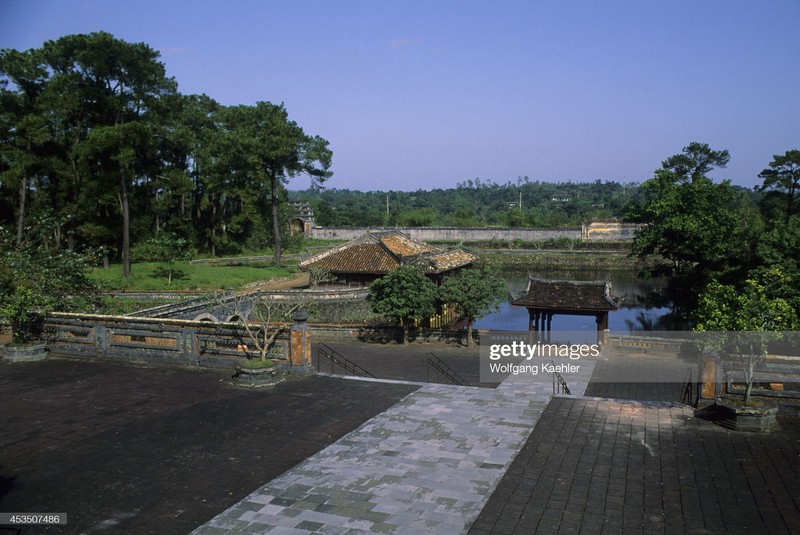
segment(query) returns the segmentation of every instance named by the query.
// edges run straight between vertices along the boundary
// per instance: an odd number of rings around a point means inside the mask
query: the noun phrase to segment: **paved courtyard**
[[[22,533],[109,533],[142,534],[187,533],[264,484],[361,425],[365,420],[386,410],[418,387],[410,385],[359,382],[320,376],[282,383],[268,389],[250,390],[230,385],[230,372],[59,359],[35,363],[0,364],[0,512],[67,512],[69,523],[66,527],[27,529]]]
[[[667,402],[647,402],[557,397],[548,404],[530,437],[469,532],[474,535],[519,533],[564,534],[783,534],[800,533],[800,431],[797,420],[783,420],[783,432],[770,434],[732,432],[694,416],[692,408]]]
[[[675,384],[632,385],[604,381],[590,383],[591,365],[569,383],[574,396],[553,397],[550,377],[508,376],[496,389],[320,376],[285,382],[264,391],[232,387],[226,372],[60,359],[40,363],[0,365],[0,511],[69,512],[68,527],[27,529],[23,533],[432,533],[800,533],[800,427],[797,419],[782,418],[782,432],[765,435],[733,432],[696,417],[690,408],[677,403]],[[461,349],[413,344],[408,347],[339,344],[336,348],[382,377],[420,379],[430,348],[465,376],[474,373],[476,353]],[[599,364],[598,377],[614,372],[609,364]]]

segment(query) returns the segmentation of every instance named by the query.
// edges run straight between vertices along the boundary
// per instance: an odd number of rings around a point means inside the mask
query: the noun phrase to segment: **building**
[[[311,237],[311,231],[315,226],[313,209],[308,202],[295,201],[287,203],[294,211],[294,216],[290,222],[289,227],[290,235],[297,235],[302,234],[306,237]]]
[[[301,270],[310,271],[316,268],[330,274],[330,281],[323,283],[330,286],[366,287],[373,281],[405,265],[411,265],[419,268],[436,283],[441,283],[444,276],[471,265],[479,258],[475,255],[460,249],[444,250],[413,239],[399,231],[376,232],[368,232],[346,243],[313,256],[299,264]]]
[[[602,332],[608,329],[608,313],[619,308],[621,299],[611,293],[611,282],[546,281],[530,278],[525,292],[512,301],[512,306],[527,307],[529,314],[529,330],[536,340],[550,341],[552,317],[557,314],[595,316],[598,342],[601,340]]]

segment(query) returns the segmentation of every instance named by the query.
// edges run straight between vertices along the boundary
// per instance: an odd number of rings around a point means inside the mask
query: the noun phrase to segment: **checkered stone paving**
[[[513,459],[527,439],[552,394],[552,378],[548,376],[511,376],[496,389],[434,385],[425,385],[348,435],[269,483],[196,530],[197,535],[249,533],[387,533],[391,534],[464,533],[475,519]],[[582,392],[591,374],[591,366],[586,365],[584,377],[569,386]]]

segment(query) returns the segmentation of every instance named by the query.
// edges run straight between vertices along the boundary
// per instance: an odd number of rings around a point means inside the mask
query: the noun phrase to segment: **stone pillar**
[[[310,330],[307,321],[309,314],[303,310],[299,310],[293,314],[292,318],[294,322],[290,332],[290,361],[293,366],[311,366],[311,341]]]

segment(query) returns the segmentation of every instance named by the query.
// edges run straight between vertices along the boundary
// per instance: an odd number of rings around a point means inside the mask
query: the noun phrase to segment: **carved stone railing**
[[[234,367],[248,358],[256,357],[257,353],[243,325],[238,323],[178,320],[171,319],[60,313],[49,314],[45,323],[45,335],[50,353],[72,356],[99,357],[118,360],[143,361],[214,367]],[[283,331],[270,349],[269,358],[278,359],[291,359],[290,324],[275,324],[269,328],[283,327]]]
[[[208,295],[175,303],[167,304],[128,314],[128,316],[160,318],[169,318],[189,320],[200,319],[208,319],[212,321],[227,321],[231,312],[227,303],[234,299],[233,293],[225,292],[214,296]],[[259,299],[271,299],[275,301],[291,301],[296,302],[319,301],[345,301],[366,299],[368,289],[333,289],[323,288],[321,289],[263,290],[255,290],[248,293],[236,294],[235,299],[242,303]]]

